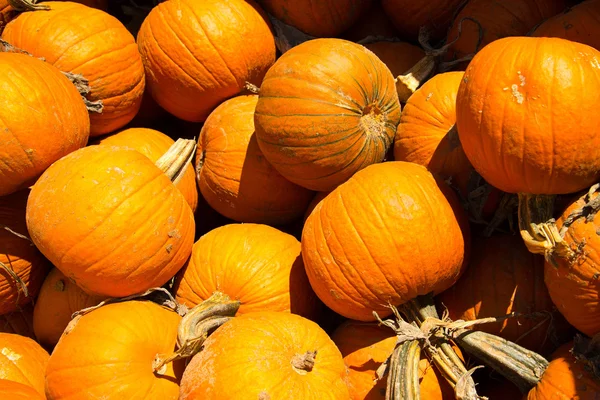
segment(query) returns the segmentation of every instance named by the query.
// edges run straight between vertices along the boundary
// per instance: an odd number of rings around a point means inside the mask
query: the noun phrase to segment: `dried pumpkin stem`
[[[406,103],[410,97],[433,73],[436,67],[436,57],[430,55],[426,55],[407,71],[403,74],[398,76],[396,79],[396,88],[398,93],[399,99],[401,103]]]
[[[389,372],[387,380],[386,396],[385,400],[420,400],[419,363],[421,351],[421,346],[419,340],[411,340],[397,345],[389,360]]]
[[[12,268],[1,262],[0,263],[0,269],[5,270],[12,279],[16,282],[17,286],[17,298],[16,302],[18,303],[20,299],[20,294],[22,291],[25,296],[25,297],[29,297],[29,294],[27,286],[25,283]]]
[[[156,161],[155,165],[169,177],[174,184],[177,184],[183,176],[187,167],[191,162],[196,148],[196,144],[195,140],[185,139],[179,138],[167,151],[167,152]]]
[[[260,92],[260,88],[256,85],[252,83],[247,81],[244,85],[244,89],[254,94],[259,94]]]
[[[36,4],[38,0],[7,0],[10,6],[17,11],[22,12],[30,11],[45,10],[50,10],[50,7],[46,5],[40,5]]]
[[[316,350],[312,351],[308,351],[303,354],[295,354],[291,361],[292,366],[296,372],[302,375],[307,374],[305,373],[311,372],[314,367],[316,359],[317,351]]]
[[[15,231],[9,227],[5,225],[0,224],[0,229],[4,229],[5,230],[11,234],[21,239],[28,241],[33,245],[33,243],[29,237],[23,234],[19,233]]]

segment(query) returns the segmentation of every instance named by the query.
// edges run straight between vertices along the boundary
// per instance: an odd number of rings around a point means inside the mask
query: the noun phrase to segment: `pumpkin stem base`
[[[46,5],[40,5],[36,4],[38,0],[8,0],[9,5],[14,9],[19,12],[33,11],[42,10],[50,10],[51,8]]]
[[[187,167],[191,162],[196,148],[196,144],[195,140],[184,139],[180,138],[167,150],[167,152],[156,161],[155,165],[168,176],[175,185],[182,179]]]
[[[297,354],[292,358],[291,362],[292,366],[297,373],[304,375],[312,370],[314,367],[317,351],[308,351],[303,354]]]
[[[398,93],[399,99],[401,103],[406,103],[412,94],[425,82],[435,69],[437,64],[436,57],[431,55],[426,55],[411,68],[403,74],[398,76],[396,79],[396,88]]]

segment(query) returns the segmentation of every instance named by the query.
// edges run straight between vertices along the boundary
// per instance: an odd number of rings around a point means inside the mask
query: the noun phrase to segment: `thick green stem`
[[[420,400],[420,395],[419,364],[421,349],[419,340],[410,340],[396,346],[389,362],[389,372],[387,380],[386,400]]]

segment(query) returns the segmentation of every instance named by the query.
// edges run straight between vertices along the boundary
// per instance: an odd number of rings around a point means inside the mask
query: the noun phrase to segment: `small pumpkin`
[[[29,337],[35,340],[35,336],[33,328],[33,304],[28,304],[20,309],[6,314],[0,315],[0,332],[7,333],[17,334],[21,336]]]
[[[204,344],[204,349],[191,360],[183,375],[179,400],[278,399],[290,398],[290,392],[296,398],[316,398],[326,400],[349,400],[350,396],[345,381],[347,374],[340,352],[325,332],[316,323],[296,315],[287,313],[266,311],[246,314],[235,318],[223,325],[210,336]],[[233,375],[236,379],[228,379]]]
[[[33,388],[25,384],[17,382],[4,379],[0,379],[0,398],[3,398],[13,400],[44,400],[45,398]]]
[[[258,99],[256,95],[235,97],[223,103],[212,112],[201,130],[195,162],[199,189],[206,200],[217,211],[228,218],[241,222],[261,223],[281,225],[291,222],[301,216],[313,196],[313,192],[290,182],[278,173],[264,157],[258,145],[254,131],[254,112]]]
[[[255,113],[256,136],[260,148],[267,160],[287,179],[311,190],[328,191],[345,181],[357,171],[371,164],[381,162],[391,144],[400,115],[400,105],[396,94],[394,79],[388,68],[370,51],[360,45],[339,39],[316,39],[302,43],[283,54],[268,72],[261,87]],[[306,68],[314,64],[320,68]]]
[[[406,42],[376,41],[377,42],[366,43],[362,45],[374,53],[380,60],[384,62],[391,72],[394,77],[404,74],[425,56],[425,52],[419,47]]]
[[[133,300],[105,305],[88,313],[73,321],[56,346],[50,358],[46,371],[46,392],[49,399],[56,400],[77,398],[82,400],[102,398],[108,400],[124,399],[139,400],[178,400],[181,365],[167,364],[161,375],[153,373],[152,365],[157,354],[167,354],[173,351],[177,336],[177,328],[181,318],[177,313],[152,302]]]
[[[41,395],[44,396],[44,376],[49,357],[48,353],[37,343],[30,338],[24,337],[19,335],[6,333],[0,333],[0,376],[4,379],[24,384],[32,388]]]
[[[143,65],[134,38],[120,21],[103,11],[80,4],[66,1],[48,1],[43,4],[51,9],[23,13],[8,24],[2,34],[2,38],[14,46],[27,51],[37,57],[43,57],[46,62],[65,72],[83,75],[89,82],[91,91],[86,97],[92,102],[102,102],[102,112],[90,112],[91,135],[96,136],[109,133],[124,126],[133,119],[140,107],[145,84]]]
[[[20,54],[0,52],[0,85],[2,89],[0,100],[0,142],[3,146],[0,150],[0,197],[29,186],[56,160],[86,145],[90,131],[90,124],[87,110],[77,90],[69,80],[55,68],[35,58]]]
[[[242,92],[247,81],[259,86],[265,73],[275,60],[275,42],[266,13],[251,0],[212,0],[206,1],[176,0],[161,3],[154,7],[143,23],[138,34],[138,43],[146,71],[150,92],[160,106],[177,117],[186,121],[203,122],[213,109],[223,101]]]

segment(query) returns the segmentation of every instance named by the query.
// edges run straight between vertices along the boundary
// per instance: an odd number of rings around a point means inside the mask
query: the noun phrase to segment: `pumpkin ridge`
[[[307,136],[307,139],[318,139],[322,137],[327,137],[333,135],[339,134],[345,132],[349,132],[353,133],[333,141],[330,141],[326,144],[335,144],[347,139],[357,132],[356,127],[351,127],[349,128],[327,133],[327,134],[323,135]],[[286,144],[285,148],[302,148],[307,147],[304,145],[296,145]],[[278,145],[278,143],[270,142],[271,141],[260,140],[264,143],[271,145]],[[308,161],[304,163],[309,163]]]
[[[75,71],[91,63],[98,62],[104,57],[108,56],[121,51],[126,50],[130,47],[138,47],[133,43],[126,43],[123,47],[116,49],[107,52],[85,61],[82,63],[72,68],[67,68],[74,73],[76,73]],[[137,64],[133,63],[129,62],[122,62],[128,64],[127,68],[123,70],[116,71],[115,74],[110,74],[99,76],[94,80],[102,80],[106,78],[126,71],[131,68],[137,68]],[[119,29],[115,27],[106,30],[98,33],[99,34],[104,33],[112,29]],[[130,92],[122,93],[123,95]],[[62,69],[58,65],[57,68]],[[90,86],[94,83],[90,82]]]
[[[316,103],[320,103],[341,108],[345,110],[350,111],[354,113],[358,116],[361,116],[360,112],[355,109],[348,106],[337,103],[334,103],[330,101],[326,101],[321,99],[317,99],[309,98],[308,97],[304,98],[292,96],[285,96],[277,95],[279,96],[269,95],[263,95],[262,98],[265,99],[293,99],[304,100]],[[260,114],[263,115],[268,115],[266,114]]]
[[[84,37],[77,41],[73,43],[62,52],[52,63],[52,65],[56,65],[57,68],[62,69],[62,66],[60,66],[60,60],[71,50],[76,46],[89,39],[97,35],[107,32],[111,30],[119,29],[119,27],[114,26],[108,27],[103,29],[88,36]],[[81,65],[75,68],[68,68],[73,71],[81,66]],[[55,12],[55,16],[59,14],[61,12]],[[50,18],[46,23],[46,24],[51,22]],[[40,32],[45,26],[45,25],[40,28]],[[111,54],[109,53],[102,53],[105,54]],[[85,61],[91,61],[94,59]],[[47,59],[46,62],[50,62]],[[64,9],[60,11],[65,11]],[[126,44],[129,45],[130,43]]]
[[[35,167],[35,165],[31,157],[32,157],[26,150],[24,146],[20,141],[19,138],[17,138],[13,132],[4,121],[0,115],[0,123],[1,123],[7,128],[5,132],[10,134],[15,140],[15,141],[23,151],[26,155],[32,167]]]

